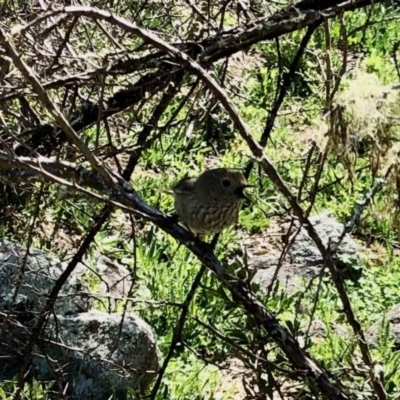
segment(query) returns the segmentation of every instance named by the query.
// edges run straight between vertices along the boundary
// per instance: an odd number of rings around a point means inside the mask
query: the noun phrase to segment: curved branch
[[[325,18],[332,18],[339,14],[369,5],[380,3],[385,0],[305,0],[265,18],[254,21],[251,28],[234,30],[207,39],[198,43],[193,42],[172,44],[167,48],[162,45],[163,41],[155,35],[120,17],[116,16],[109,12],[90,7],[70,6],[59,10],[48,12],[40,17],[40,21],[61,14],[66,14],[75,16],[84,16],[95,19],[106,20],[115,25],[142,38],[145,43],[150,43],[161,51],[141,57],[124,61],[118,61],[107,66],[107,74],[114,75],[121,75],[128,74],[141,70],[148,70],[157,68],[157,72],[150,72],[145,75],[128,91],[124,90],[117,93],[108,100],[109,107],[104,110],[102,116],[106,118],[127,108],[142,100],[147,93],[157,93],[175,79],[175,75],[181,72],[170,68],[175,57],[174,50],[183,51],[196,60],[205,68],[209,68],[212,64],[239,51],[248,49],[253,45],[261,41],[274,39],[291,32],[319,23]],[[50,155],[54,148],[65,139],[61,132],[50,125],[40,125],[35,130],[25,131],[22,135],[31,134],[32,138],[24,145],[40,151],[45,155]],[[76,124],[71,124],[76,131],[84,129],[96,122],[98,115],[98,106],[89,104],[76,112],[80,117]],[[55,88],[78,83],[83,84],[95,80],[99,70],[84,74],[48,82],[43,84],[43,88]],[[0,96],[0,102],[25,95],[26,91],[13,91]],[[28,155],[20,146],[17,150],[18,155]],[[23,33],[26,28],[22,27],[16,34]]]
[[[246,283],[233,278],[224,272],[221,262],[217,259],[208,245],[201,241],[164,214],[145,203],[130,186],[127,182],[120,178],[118,184],[110,189],[101,177],[95,172],[68,162],[63,162],[42,157],[38,159],[23,157],[12,160],[4,156],[0,156],[0,180],[9,179],[12,175],[14,182],[18,179],[28,181],[36,180],[51,179],[55,182],[67,185],[77,190],[83,187],[88,187],[100,192],[104,196],[103,200],[123,209],[141,216],[150,221],[177,240],[191,251],[207,268],[211,270],[226,288],[231,292],[234,297],[258,322],[270,335],[286,355],[294,367],[300,371],[302,375],[315,381],[321,391],[331,400],[349,400],[348,396],[340,389],[339,383],[333,383],[325,370],[304,351],[293,337],[248,289]],[[92,194],[97,200],[99,195]],[[92,195],[87,190],[85,194]]]

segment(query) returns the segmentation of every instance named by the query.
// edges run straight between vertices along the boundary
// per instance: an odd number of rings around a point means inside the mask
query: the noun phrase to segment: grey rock
[[[56,257],[47,255],[43,252],[39,250],[31,248],[26,257],[26,248],[0,239],[0,310],[17,309],[26,312],[37,312],[42,310],[48,297],[44,296],[49,293],[55,282],[65,270],[67,263],[63,263]],[[77,293],[88,290],[88,288],[80,278],[83,270],[76,270],[62,287],[59,298],[54,309],[56,313],[62,315],[84,311],[88,311],[92,305],[92,301],[86,296],[81,296]]]
[[[277,274],[277,280],[286,287],[287,292],[291,293],[297,289],[302,281],[310,279],[320,274],[324,263],[321,255],[318,249],[308,235],[306,230],[302,227],[289,248],[286,255],[281,262],[279,261],[282,253],[281,249],[272,249],[265,254],[257,255],[257,251],[249,254],[249,267],[258,270],[254,277],[254,282],[259,283],[262,287],[266,288],[273,282],[277,267],[280,263],[280,267]],[[358,247],[354,240],[347,234],[339,246],[335,259],[336,265],[340,268],[346,271],[346,276],[357,278],[357,265],[361,262],[358,253]],[[327,213],[310,217],[310,220],[325,246],[336,241],[343,231],[344,225],[338,222]],[[287,232],[288,227],[284,225],[281,228],[283,234]],[[296,229],[292,229],[292,236]],[[291,242],[291,235],[289,241]]]
[[[129,389],[142,390],[152,381],[159,365],[160,356],[153,330],[144,321],[128,312],[124,316],[91,310],[94,296],[86,295],[91,290],[82,278],[87,269],[83,263],[79,263],[62,288],[55,305],[53,314],[46,323],[44,332],[39,340],[28,365],[30,373],[29,377],[41,381],[56,381],[67,387],[71,399],[106,400],[113,396],[113,399],[125,399]],[[68,264],[35,249],[30,249],[27,257],[25,247],[0,240],[0,360],[0,380],[10,379],[18,373],[25,356],[26,346],[29,342],[38,316],[43,310],[50,292]],[[97,273],[104,275],[104,286],[100,285],[98,293],[122,298],[127,294],[129,279],[129,271],[123,268],[102,264],[100,258],[96,267]]]
[[[378,342],[379,334],[381,332],[383,320],[389,323],[389,327],[390,333],[393,339],[394,339],[393,350],[400,350],[400,303],[388,311],[384,319],[383,318],[376,322],[367,330],[366,335],[368,342],[373,346],[377,346]]]
[[[98,284],[94,284],[95,288],[93,294],[97,294],[99,299],[104,307],[109,312],[113,312],[120,309],[121,304],[129,310],[131,309],[131,303],[126,304],[125,299],[130,296],[130,291],[132,287],[132,273],[125,267],[119,263],[103,255],[96,250],[90,257],[85,257],[83,261],[77,265],[85,270],[85,276],[92,282],[98,282]],[[137,294],[137,283],[135,286],[135,294]]]
[[[35,379],[46,381],[54,378],[53,370],[63,369],[63,380],[69,381],[69,391],[72,399],[83,399],[90,400],[107,399],[111,396],[116,399],[126,399],[127,388],[139,390],[147,387],[159,367],[160,354],[156,345],[155,334],[149,325],[139,318],[129,314],[124,316],[120,313],[110,314],[94,311],[71,317],[57,317],[57,324],[51,324],[51,328],[46,330],[46,337],[50,342],[44,341],[44,348],[48,358],[34,357],[33,363]]]
[[[97,256],[97,271],[101,278],[100,286],[98,290],[100,294],[108,295],[115,298],[127,297],[131,288],[132,282],[132,274],[127,268],[117,262],[110,259],[100,254]]]

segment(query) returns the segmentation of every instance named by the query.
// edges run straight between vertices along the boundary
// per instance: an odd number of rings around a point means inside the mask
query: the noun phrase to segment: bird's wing
[[[172,188],[173,192],[178,193],[189,193],[193,191],[195,182],[196,182],[196,178],[193,178],[185,177],[175,184]]]

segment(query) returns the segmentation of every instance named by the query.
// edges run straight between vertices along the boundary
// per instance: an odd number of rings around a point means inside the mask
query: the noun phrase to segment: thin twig
[[[189,307],[198,288],[200,284],[202,278],[207,268],[203,263],[200,268],[194,280],[184,302],[182,308],[179,318],[175,327],[173,335],[169,349],[162,366],[159,371],[156,381],[149,396],[149,400],[155,400],[157,394],[160,387],[165,373],[169,363],[172,358],[176,348],[178,344],[182,339],[182,334],[183,330],[189,310]]]
[[[79,248],[63,273],[58,279],[49,295],[48,299],[42,312],[34,328],[28,345],[26,349],[25,357],[20,370],[17,393],[15,399],[19,400],[25,379],[27,366],[30,359],[33,348],[40,336],[43,328],[52,309],[62,287],[70,275],[79,263],[97,234],[108,219],[113,209],[111,205],[106,205],[94,224],[86,236]],[[127,179],[129,179],[143,151],[147,147],[144,142],[150,132],[156,124],[172,99],[180,88],[180,85],[170,88],[164,95],[152,116],[149,122],[143,129],[139,135],[138,141],[139,147],[137,152],[131,156],[127,166],[123,174]]]
[[[110,187],[113,186],[113,180],[110,174],[93,154],[88,147],[79,137],[61,111],[57,108],[33,71],[22,59],[14,47],[10,39],[8,39],[6,34],[0,27],[0,42],[7,51],[14,64],[30,84],[38,96],[40,100],[50,113],[58,126],[60,126],[69,139],[70,139],[90,163],[95,171],[99,173]]]
[[[295,56],[292,61],[288,72],[283,74],[280,78],[277,84],[279,91],[277,92],[273,107],[269,113],[260,141],[261,146],[265,147],[271,135],[272,130],[279,111],[286,96],[289,88],[295,78],[296,73],[306,48],[316,28],[322,23],[322,19],[316,21],[307,28],[307,31],[302,40]],[[253,167],[253,162],[250,162],[246,167],[245,172],[245,176],[248,177]]]

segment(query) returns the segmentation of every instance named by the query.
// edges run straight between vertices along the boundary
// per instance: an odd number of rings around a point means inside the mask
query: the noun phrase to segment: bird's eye
[[[226,179],[222,181],[222,185],[225,187],[227,187],[231,186],[231,182],[227,179]]]

